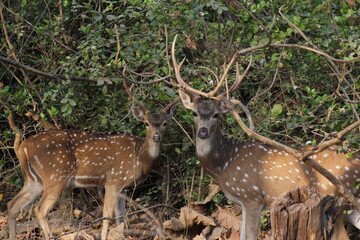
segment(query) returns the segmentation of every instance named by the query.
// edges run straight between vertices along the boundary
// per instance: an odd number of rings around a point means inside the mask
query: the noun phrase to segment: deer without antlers
[[[179,90],[180,97],[184,106],[194,112],[194,116],[196,135],[196,154],[202,166],[218,183],[228,199],[241,206],[243,211],[242,217],[241,240],[257,240],[262,208],[269,208],[273,200],[277,198],[282,193],[300,186],[312,186],[318,189],[322,195],[339,195],[335,186],[320,174],[288,153],[257,141],[243,142],[238,142],[227,138],[223,135],[217,121],[218,115],[227,112],[224,102],[214,99],[207,101],[201,99],[199,95],[207,97],[220,99],[225,93],[216,94],[221,84],[221,80],[215,90],[208,93],[204,93],[189,86],[182,78],[180,74],[180,68],[184,61],[178,64],[175,57],[175,38],[172,45],[172,59],[177,81],[185,91]],[[333,146],[309,157],[327,169],[355,193],[356,192],[355,183],[359,177],[360,169],[360,156],[348,159],[343,153],[337,153],[337,147]],[[355,212],[347,217],[351,223],[360,229],[359,213]],[[235,90],[246,74],[247,70],[241,75],[236,68],[236,80],[230,90]],[[337,228],[338,239],[349,239],[341,223]],[[298,151],[304,151],[311,147],[298,147]]]
[[[116,133],[112,134],[65,130],[50,130],[40,133],[29,138],[21,144],[19,152],[19,160],[24,176],[24,185],[20,192],[8,203],[9,224],[10,240],[16,240],[15,222],[17,213],[41,194],[40,200],[36,206],[35,211],[46,239],[50,239],[51,230],[47,220],[47,215],[57,201],[62,191],[67,187],[81,187],[100,186],[105,188],[103,214],[105,218],[119,217],[120,213],[119,205],[121,200],[119,193],[127,186],[136,184],[147,176],[153,164],[158,158],[160,154],[160,146],[165,130],[167,121],[172,118],[174,106],[178,101],[177,99],[164,108],[158,113],[153,113],[148,110],[133,97],[123,79],[125,89],[138,106],[131,108],[136,119],[145,123],[147,131],[145,138],[139,137],[124,133]],[[102,240],[106,239],[110,220],[103,220],[103,226],[101,236]]]

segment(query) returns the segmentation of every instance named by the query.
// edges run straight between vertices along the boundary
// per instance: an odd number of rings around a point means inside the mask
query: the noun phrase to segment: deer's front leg
[[[257,240],[260,224],[261,214],[263,207],[263,205],[254,201],[246,201],[241,204],[242,210],[242,227],[241,231],[240,240]]]
[[[105,186],[105,195],[104,199],[103,216],[105,218],[112,218],[114,215],[115,209],[117,202],[118,192],[114,186]],[[107,235],[109,226],[110,220],[104,219],[103,221],[103,225],[102,229],[101,238],[102,240],[106,240]]]

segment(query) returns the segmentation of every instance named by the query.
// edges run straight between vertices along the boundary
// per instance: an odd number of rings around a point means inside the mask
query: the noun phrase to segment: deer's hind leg
[[[120,196],[118,196],[117,204],[115,208],[116,226],[120,225],[120,223],[124,222],[124,217],[120,217],[120,216],[124,216],[126,212],[126,192],[123,190],[120,191]]]
[[[12,200],[8,202],[8,214],[9,238],[12,240],[16,239],[16,218],[18,213],[29,204],[37,197],[42,193],[43,189],[43,185],[39,182],[30,181],[26,181],[24,184],[23,188],[21,190]]]
[[[52,182],[54,183],[46,184],[46,186],[44,186],[44,191],[41,198],[39,202],[35,208],[35,213],[38,217],[39,223],[43,231],[44,231],[45,239],[49,240],[51,235],[51,230],[49,226],[49,224],[47,220],[47,216],[50,211],[58,200],[60,195],[65,187],[66,186],[64,182],[60,182],[56,183]]]
[[[354,226],[359,229],[360,229],[360,213],[355,209],[352,210],[354,211],[350,214],[346,214],[345,216],[345,220],[349,222]]]

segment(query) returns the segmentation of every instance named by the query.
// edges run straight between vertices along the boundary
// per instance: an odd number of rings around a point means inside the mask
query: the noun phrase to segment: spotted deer
[[[174,106],[179,100],[175,100],[157,113],[150,112],[131,95],[138,107],[132,107],[133,114],[136,119],[145,123],[147,132],[145,138],[138,137],[125,133],[95,133],[82,131],[60,130],[52,129],[30,137],[21,144],[19,151],[19,160],[24,176],[24,185],[20,192],[8,203],[9,226],[10,240],[16,240],[16,215],[37,197],[42,195],[35,208],[35,212],[46,239],[50,239],[51,231],[47,218],[49,212],[57,201],[62,191],[68,187],[75,187],[84,188],[92,186],[105,187],[103,214],[105,218],[119,217],[120,211],[118,205],[121,199],[119,193],[128,186],[136,184],[147,176],[154,162],[160,157],[160,146],[165,130],[167,122],[172,118]],[[110,220],[103,220],[101,239],[106,240]],[[129,93],[124,80],[124,85]]]
[[[183,80],[180,74],[180,68],[184,61],[178,64],[175,57],[175,37],[172,47],[172,58],[177,81],[185,91],[179,90],[180,97],[185,108],[192,110],[194,115],[196,146],[196,154],[202,166],[217,182],[227,198],[242,208],[242,215],[241,240],[256,240],[258,235],[261,213],[264,208],[269,208],[272,202],[283,193],[300,186],[312,186],[318,189],[322,195],[339,195],[334,185],[320,174],[288,153],[257,141],[241,142],[230,139],[223,135],[218,124],[218,115],[227,112],[224,102],[216,100],[203,100],[196,94],[198,90],[194,89]],[[310,157],[323,166],[339,179],[346,186],[351,189],[354,194],[358,192],[355,186],[360,177],[360,155],[349,159],[343,154],[337,152],[337,147],[333,146]],[[360,230],[360,214],[356,212],[348,216],[348,220]],[[228,89],[233,90],[238,86],[245,74],[240,75],[237,68],[236,79],[233,86]],[[342,224],[337,232],[342,235],[336,239],[349,239]],[[296,148],[301,151],[311,148],[311,146]],[[226,92],[216,95],[219,97]]]

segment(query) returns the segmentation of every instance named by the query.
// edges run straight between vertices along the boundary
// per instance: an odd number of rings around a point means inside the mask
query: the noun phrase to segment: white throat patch
[[[155,143],[151,141],[149,145],[149,147],[148,152],[151,157],[152,158],[154,159],[159,157],[160,153],[160,143]]]
[[[204,139],[198,138],[197,136],[196,141],[196,152],[199,157],[201,157],[205,156],[210,153],[211,149],[210,138]]]

